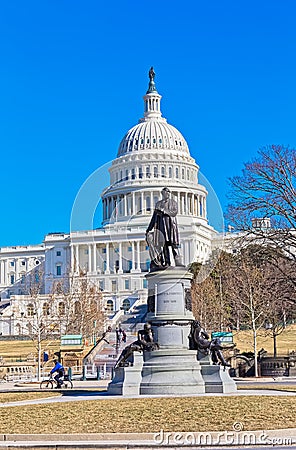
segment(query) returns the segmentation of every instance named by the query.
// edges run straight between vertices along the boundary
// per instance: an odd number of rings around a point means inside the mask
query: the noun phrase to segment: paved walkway
[[[18,401],[6,403],[0,403],[0,407],[7,407],[40,404],[61,403],[92,400],[116,400],[124,398],[162,398],[163,395],[122,396],[111,396],[105,391],[100,392],[96,389],[106,389],[109,381],[105,380],[95,381],[74,381],[74,389],[58,391],[61,395],[57,397]],[[294,392],[276,390],[276,382],[275,385],[275,390],[268,389],[264,390],[257,390],[241,389],[234,393],[205,393],[201,394],[199,393],[193,396],[200,397],[220,397],[222,394],[224,397],[237,396],[296,396],[296,391]],[[5,383],[0,386],[0,392],[41,392],[38,384]],[[51,391],[43,391],[46,396],[46,392],[54,392],[50,390]],[[175,393],[172,397],[178,397]],[[185,396],[180,394],[180,398]]]
[[[284,429],[282,430],[259,430],[244,432],[227,431],[217,432],[192,432],[188,433],[184,432],[172,433],[161,431],[157,433],[103,433],[91,434],[69,435],[66,434],[56,435],[45,434],[41,435],[0,435],[0,448],[12,449],[19,448],[23,450],[26,448],[43,449],[54,449],[59,450],[68,449],[85,449],[108,448],[117,449],[121,448],[130,449],[143,449],[153,448],[157,449],[168,448],[198,448],[202,447],[213,448],[225,447],[235,449],[246,446],[256,448],[263,446],[267,448],[293,448],[296,443],[296,429]]]

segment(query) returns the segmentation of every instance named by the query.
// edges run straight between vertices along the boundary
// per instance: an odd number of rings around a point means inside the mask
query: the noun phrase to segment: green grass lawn
[[[193,431],[199,432],[206,431],[223,431],[232,430],[233,423],[242,422],[245,430],[295,428],[296,406],[295,397],[283,396],[279,397],[267,396],[256,396],[252,397],[244,396],[232,397],[208,397],[160,398],[101,400],[92,400],[80,402],[59,403],[54,405],[46,404],[0,408],[0,433],[30,433],[34,434],[43,433],[64,433],[68,434],[81,433],[120,432],[159,432],[161,428],[165,431],[178,431],[182,432]]]

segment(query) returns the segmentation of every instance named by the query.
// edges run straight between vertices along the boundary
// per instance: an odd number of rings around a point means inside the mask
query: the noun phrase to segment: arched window
[[[147,166],[146,169],[146,178],[150,178],[150,166]]]
[[[150,196],[147,196],[146,199],[146,211],[150,212],[151,211],[151,207]]]
[[[142,167],[139,167],[139,178],[142,179],[143,177],[143,171]]]
[[[182,179],[185,179],[185,170],[186,169],[182,168]]]
[[[113,310],[114,312],[114,304],[112,300],[108,300],[106,304],[107,310],[108,311],[112,312]]]
[[[122,306],[124,311],[128,311],[130,308],[130,303],[129,299],[124,299],[123,302]]]
[[[161,176],[164,177],[165,177],[165,168],[163,165],[161,168]]]
[[[74,305],[74,314],[76,315],[80,315],[81,313],[81,305],[79,301],[76,301]]]
[[[50,310],[49,305],[48,303],[44,303],[42,309],[43,315],[45,316],[49,316],[50,314]]]
[[[58,309],[58,314],[61,315],[65,315],[65,303],[63,302],[59,302]]]
[[[158,177],[158,167],[156,166],[154,166],[154,176],[155,178]]]
[[[133,167],[131,174],[132,174],[131,177],[133,179],[135,179],[135,170]]]
[[[33,304],[29,303],[31,304],[28,304],[27,309],[27,315],[28,317],[32,317],[34,314],[34,308]]]
[[[179,178],[179,169],[177,166],[176,171],[176,178]]]
[[[172,178],[172,167],[169,167],[169,178]]]

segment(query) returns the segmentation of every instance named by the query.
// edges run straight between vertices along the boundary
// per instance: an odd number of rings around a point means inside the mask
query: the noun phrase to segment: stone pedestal
[[[201,374],[205,384],[205,393],[235,393],[237,390],[236,384],[229,374],[229,368],[218,365],[213,365],[210,360],[210,358],[208,355],[198,359],[201,367]]]
[[[151,323],[155,341],[159,343],[160,349],[152,352],[145,352],[140,389],[140,394],[148,394],[169,395],[180,394],[189,395],[205,392],[204,382],[201,375],[201,368],[196,356],[196,351],[189,350],[189,342],[188,338],[193,317],[191,309],[190,292],[190,286],[192,275],[185,268],[177,267],[172,267],[167,270],[149,273],[146,277],[148,282],[148,308],[147,321]]]
[[[108,394],[113,395],[134,396],[140,394],[140,384],[142,377],[143,358],[143,354],[138,352],[134,352],[133,357],[132,365],[125,367],[119,367],[115,369],[115,373],[114,377],[108,386]]]
[[[148,283],[148,311],[146,320],[151,324],[155,342],[159,343],[159,350],[145,351],[143,355],[135,352],[133,366],[119,368],[115,370],[115,376],[108,388],[108,393],[115,395],[195,395],[201,393],[212,393],[235,392],[236,387],[227,370],[220,366],[212,365],[208,357],[203,358],[199,362],[196,350],[189,350],[189,335],[193,318],[190,291],[192,275],[183,267],[171,267],[165,270],[150,273],[146,276]]]
[[[162,349],[152,352],[145,352],[144,359],[144,363],[142,373],[142,378],[140,386],[140,394],[145,395],[191,395],[205,392],[205,384],[202,378],[200,365],[196,359],[196,351],[173,348],[169,349]]]

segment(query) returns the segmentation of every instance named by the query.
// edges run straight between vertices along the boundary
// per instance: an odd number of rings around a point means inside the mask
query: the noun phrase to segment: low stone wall
[[[261,371],[261,376],[271,376],[275,377],[288,376],[286,377],[292,376],[296,376],[296,355],[290,355],[292,356],[280,357],[263,357],[260,363]]]

